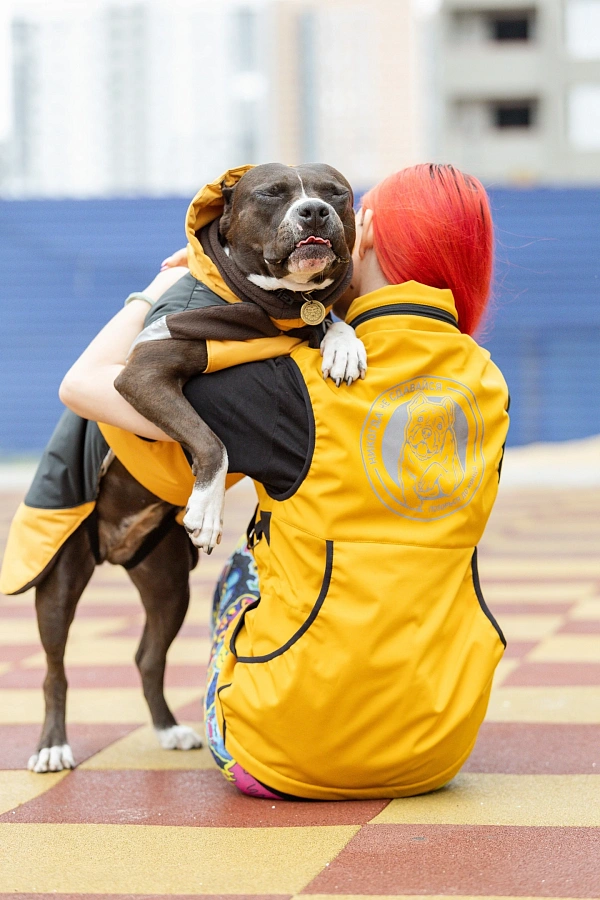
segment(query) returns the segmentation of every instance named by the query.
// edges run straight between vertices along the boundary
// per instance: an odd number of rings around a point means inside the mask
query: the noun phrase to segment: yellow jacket
[[[321,377],[319,352],[302,347],[291,353],[304,379],[314,416],[314,452],[305,477],[292,495],[274,501],[259,488],[261,523],[266,536],[255,549],[262,598],[232,624],[219,681],[217,707],[228,750],[245,769],[268,786],[295,796],[319,799],[399,797],[437,789],[455,775],[471,751],[486,711],[494,670],[503,653],[504,640],[480,593],[475,552],[495,499],[508,421],[506,384],[487,352],[451,324],[456,314],[451,292],[409,283],[385,288],[355,301],[347,315],[367,347],[369,366],[367,380],[339,389]]]

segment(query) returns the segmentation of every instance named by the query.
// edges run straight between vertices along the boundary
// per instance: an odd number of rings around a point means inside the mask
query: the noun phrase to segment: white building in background
[[[600,179],[600,0],[444,0],[437,28],[437,126],[434,143],[436,156],[456,163],[490,182],[598,183]]]
[[[215,177],[227,166],[265,155],[268,145],[268,103],[264,30],[258,26],[268,4],[260,0],[242,5],[234,0],[106,0],[21,2],[13,5],[10,27],[12,92],[12,124],[5,144],[2,191],[5,196],[62,196],[153,195],[194,192],[205,179]]]
[[[385,174],[418,159],[422,147],[417,56],[410,0],[234,0],[14,0],[10,17],[10,61],[12,113],[0,156],[0,190],[3,196],[91,196],[189,194],[231,165],[272,160],[290,163],[323,159],[338,167],[359,187],[366,187]]]

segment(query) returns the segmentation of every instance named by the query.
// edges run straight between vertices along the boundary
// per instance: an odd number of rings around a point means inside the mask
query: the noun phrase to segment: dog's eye
[[[260,189],[254,192],[256,196],[262,199],[278,199],[281,197],[285,189],[281,186],[275,185],[264,189]]]

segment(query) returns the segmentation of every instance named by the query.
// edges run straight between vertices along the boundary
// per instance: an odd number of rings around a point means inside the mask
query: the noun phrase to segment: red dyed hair
[[[481,320],[489,299],[493,262],[493,228],[489,202],[485,189],[477,179],[463,173],[449,165],[422,164],[404,169],[382,181],[362,198],[362,207],[373,210],[374,246],[378,261],[387,280],[393,285],[412,280],[432,287],[452,290],[456,305],[459,328],[463,333],[472,334]]]

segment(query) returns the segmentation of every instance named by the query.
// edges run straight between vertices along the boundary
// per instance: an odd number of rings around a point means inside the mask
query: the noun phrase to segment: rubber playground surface
[[[151,730],[133,658],[142,627],[141,605],[123,570],[107,566],[98,569],[80,604],[67,648],[69,736],[78,766],[74,771],[36,776],[23,769],[37,741],[42,714],[43,657],[37,634],[32,593],[0,601],[0,896],[198,897],[264,900],[423,896],[599,898],[600,890],[600,487],[576,485],[558,490],[544,485],[503,490],[479,554],[483,591],[509,642],[498,672],[488,715],[474,752],[458,777],[443,791],[409,800],[326,803],[273,802],[243,797],[223,779],[206,751],[161,751]],[[186,622],[170,653],[167,696],[182,722],[198,726],[208,645],[208,611],[212,589],[226,555],[245,527],[253,500],[243,484],[230,493],[225,538],[218,552],[203,560],[193,575],[193,600]],[[0,544],[22,491],[0,491]]]

